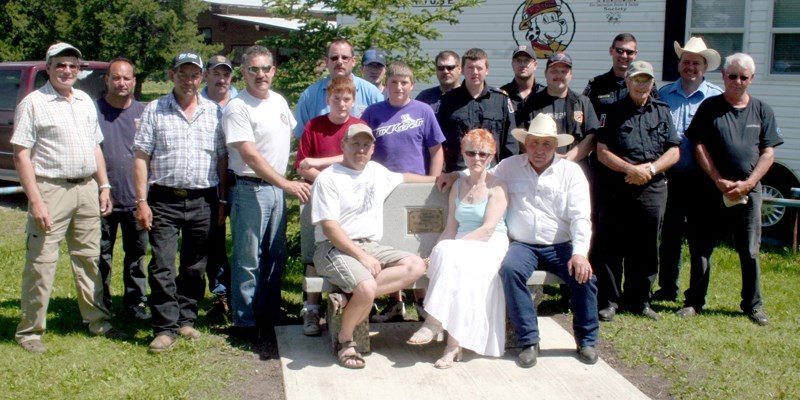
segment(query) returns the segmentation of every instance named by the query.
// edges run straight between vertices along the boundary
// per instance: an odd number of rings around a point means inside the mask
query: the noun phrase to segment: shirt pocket
[[[540,204],[543,208],[550,209],[553,215],[560,216],[567,210],[567,193],[556,188],[555,188],[540,184],[537,190],[541,202]]]

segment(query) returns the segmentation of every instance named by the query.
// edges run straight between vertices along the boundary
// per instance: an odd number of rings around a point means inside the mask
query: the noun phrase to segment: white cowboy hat
[[[557,139],[558,147],[566,146],[574,142],[574,136],[567,134],[557,134],[557,129],[556,124],[552,117],[548,114],[540,113],[532,120],[530,126],[527,130],[520,128],[513,129],[512,132],[513,137],[524,144],[527,136],[531,135],[536,137],[553,138]]]
[[[712,71],[717,69],[721,62],[721,55],[715,50],[707,48],[707,47],[702,38],[696,37],[690,37],[685,46],[682,49],[677,41],[674,42],[674,48],[677,56],[680,59],[683,53],[686,52],[697,54],[705,58],[707,65],[707,71]]]

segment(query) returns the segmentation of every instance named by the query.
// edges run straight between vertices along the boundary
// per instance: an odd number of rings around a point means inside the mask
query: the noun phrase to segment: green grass
[[[196,325],[204,335],[198,342],[181,340],[174,351],[161,355],[147,354],[151,333],[149,324],[114,318],[113,323],[135,337],[132,341],[122,342],[90,336],[80,320],[67,255],[62,253],[48,315],[48,331],[43,339],[49,351],[43,355],[28,354],[15,343],[13,335],[20,316],[19,305],[20,273],[24,257],[24,211],[0,211],[5,226],[0,235],[0,346],[4,362],[0,365],[1,399],[36,398],[60,399],[65,398],[100,399],[119,398],[174,399],[208,399],[229,397],[236,387],[248,383],[246,375],[256,357],[248,348],[217,334],[201,316]],[[800,399],[800,340],[796,337],[799,326],[800,261],[784,248],[769,248],[762,252],[762,290],[771,325],[760,327],[748,320],[739,309],[740,274],[736,255],[730,248],[722,247],[714,253],[714,265],[706,312],[686,321],[673,315],[681,303],[657,302],[652,306],[663,315],[659,322],[621,313],[613,322],[601,324],[601,337],[615,346],[621,362],[634,369],[646,369],[669,379],[672,397],[684,399]],[[300,312],[302,268],[297,258],[291,257],[284,279],[284,302],[290,313],[296,315]],[[298,254],[296,201],[290,201],[289,254]],[[114,273],[115,315],[120,311],[121,274]],[[546,308],[558,299],[558,294],[548,295],[541,307]],[[688,262],[685,255],[685,270],[682,287],[688,285]],[[199,306],[203,310],[210,306],[211,295]],[[118,272],[121,257],[116,257],[115,267]]]
[[[245,374],[252,369],[252,362],[258,355],[251,353],[249,345],[235,341],[231,342],[211,329],[203,317],[199,318],[196,326],[205,335],[198,341],[180,340],[172,352],[156,356],[147,352],[152,333],[149,323],[114,317],[112,324],[133,336],[131,340],[124,342],[91,336],[83,324],[78,311],[71,268],[64,247],[57,267],[56,282],[48,308],[47,331],[43,338],[48,353],[41,355],[30,354],[17,345],[14,339],[14,332],[20,317],[19,293],[24,254],[24,236],[25,214],[23,210],[10,211],[0,210],[0,216],[4,221],[4,228],[0,234],[0,311],[0,353],[4,362],[0,363],[1,399],[76,399],[203,399],[224,398],[245,380]],[[114,298],[114,316],[121,312],[122,292],[120,239],[117,244],[113,278]],[[211,302],[211,296],[207,295],[199,309],[209,309]]]

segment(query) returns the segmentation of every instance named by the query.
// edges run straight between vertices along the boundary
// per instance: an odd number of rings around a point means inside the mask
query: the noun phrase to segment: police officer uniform
[[[442,96],[437,119],[446,139],[444,143],[446,171],[456,171],[464,169],[466,165],[461,155],[460,143],[461,139],[469,130],[477,128],[484,128],[492,132],[497,144],[495,163],[510,156],[518,154],[519,148],[517,141],[509,134],[513,118],[509,105],[509,98],[502,90],[495,88],[488,88],[485,84],[481,93],[474,99],[463,83],[461,86],[446,93]]]
[[[583,95],[588,97],[592,103],[599,120],[601,127],[605,125],[607,110],[611,105],[628,96],[628,91],[625,82],[624,77],[617,77],[612,68],[607,72],[591,79],[584,90]],[[658,92],[654,84],[649,98],[654,99],[660,99]]]
[[[500,90],[504,91],[509,98],[512,107],[511,112],[515,113],[515,127],[528,129],[527,128],[533,116],[521,115],[518,111],[526,107],[526,106],[536,94],[546,90],[546,86],[535,81],[530,93],[525,99],[521,97],[516,81],[512,80],[512,81],[501,87]]]
[[[602,265],[597,267],[599,308],[617,307],[622,291],[626,307],[633,312],[641,312],[649,306],[651,289],[658,272],[658,235],[667,200],[667,181],[664,173],[657,174],[647,183],[641,186],[625,183],[625,173],[610,171],[604,192],[603,208],[600,212],[601,225],[598,240],[606,252]],[[680,145],[681,140],[677,135],[668,105],[658,100],[648,99],[647,103],[639,107],[627,96],[609,107],[605,126],[598,131],[597,141],[606,145],[611,152],[629,163],[636,165],[656,161],[672,147]],[[620,291],[624,263],[625,289]]]

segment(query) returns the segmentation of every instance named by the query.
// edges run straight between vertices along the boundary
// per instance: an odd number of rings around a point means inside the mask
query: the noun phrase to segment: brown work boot
[[[166,334],[159,334],[150,344],[149,351],[153,353],[159,353],[169,351],[174,345],[177,341],[177,338],[170,336]]]
[[[46,348],[39,339],[35,339],[26,341],[20,343],[20,346],[29,352],[38,354],[46,352]]]
[[[179,328],[178,332],[180,336],[189,339],[199,339],[201,336],[200,332],[195,329],[191,326],[186,325]]]

